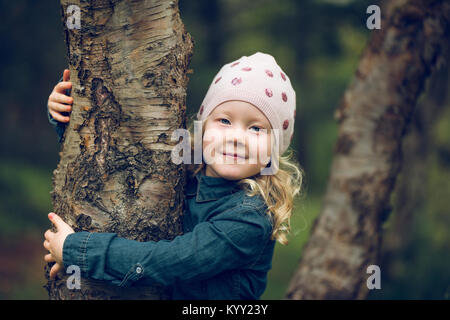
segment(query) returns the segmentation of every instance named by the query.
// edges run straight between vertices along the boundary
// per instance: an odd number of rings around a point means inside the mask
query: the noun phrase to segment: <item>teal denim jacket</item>
[[[71,265],[79,265],[82,276],[111,283],[120,286],[160,284],[173,287],[173,299],[259,299],[266,287],[267,274],[271,267],[275,241],[270,239],[272,228],[272,219],[265,213],[266,207],[259,196],[250,197],[236,187],[236,183],[222,178],[216,178],[199,174],[188,182],[185,203],[185,211],[183,217],[183,228],[184,234],[169,240],[142,242],[120,238],[115,233],[97,233],[81,232],[70,234],[66,239],[63,246],[63,263],[65,268]]]
[[[182,218],[184,234],[169,240],[142,242],[121,238],[114,233],[101,233],[79,232],[71,234],[66,238],[63,247],[63,263],[65,268],[71,265],[79,265],[82,276],[121,286],[160,284],[172,287],[173,299],[259,299],[266,287],[267,274],[271,267],[275,241],[270,239],[274,222],[266,212],[267,206],[259,195],[251,197],[238,187],[237,182],[208,176],[201,172],[194,177],[189,179],[186,187],[183,220]],[[60,140],[65,131],[57,130]]]

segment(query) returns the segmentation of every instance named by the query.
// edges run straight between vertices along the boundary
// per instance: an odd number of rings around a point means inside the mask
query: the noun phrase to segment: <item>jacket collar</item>
[[[196,202],[204,202],[209,201],[216,200],[240,190],[240,186],[237,184],[238,180],[228,180],[224,178],[207,176],[205,174],[204,169],[189,181],[187,186],[186,195],[196,196]]]

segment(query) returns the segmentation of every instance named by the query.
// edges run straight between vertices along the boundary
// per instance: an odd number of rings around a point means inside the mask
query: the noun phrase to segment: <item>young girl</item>
[[[297,162],[292,159],[292,150],[284,156],[292,139],[295,114],[295,93],[288,78],[271,55],[258,52],[248,57],[244,56],[222,67],[212,82],[197,114],[197,118],[202,124],[202,163],[188,165],[188,180],[183,221],[184,234],[173,239],[154,242],[142,242],[120,238],[114,233],[75,232],[56,214],[50,212],[49,217],[56,227],[58,232],[46,231],[44,246],[50,252],[43,260],[54,263],[49,276],[53,279],[57,272],[71,265],[80,266],[82,276],[104,281],[121,286],[159,284],[173,287],[173,299],[259,299],[265,289],[276,240],[283,244],[287,243],[286,236],[290,229],[290,218],[295,196],[301,192],[302,172]],[[62,82],[56,86],[48,101],[49,120],[53,123],[68,123],[68,117],[63,117],[59,112],[69,112],[72,99],[64,94],[64,90],[70,88],[69,75],[66,69]],[[262,159],[261,153],[269,158]]]

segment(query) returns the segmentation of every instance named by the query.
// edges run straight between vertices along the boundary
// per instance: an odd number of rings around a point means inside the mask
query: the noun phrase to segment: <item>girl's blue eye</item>
[[[229,120],[224,118],[221,118],[218,120],[222,123],[226,124],[230,124],[230,121]],[[255,131],[257,132],[260,132],[262,128],[257,126],[253,126],[250,128],[254,128],[259,129]],[[224,121],[228,122],[226,123],[222,122]]]

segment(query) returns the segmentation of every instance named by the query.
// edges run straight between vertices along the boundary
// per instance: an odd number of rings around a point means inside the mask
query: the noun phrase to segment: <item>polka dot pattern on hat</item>
[[[232,80],[232,84],[236,86],[240,84],[242,82],[242,78],[235,78]]]
[[[296,113],[296,95],[294,90],[288,77],[277,63],[274,57],[265,53],[257,52],[250,56],[244,56],[223,66],[214,78],[202,103],[198,115],[197,113],[198,120],[204,120],[217,106],[223,102],[233,100],[238,100],[245,101],[252,104],[265,114],[273,129],[278,129],[279,135],[279,139],[275,141],[279,146],[280,155],[284,153],[292,140]]]

